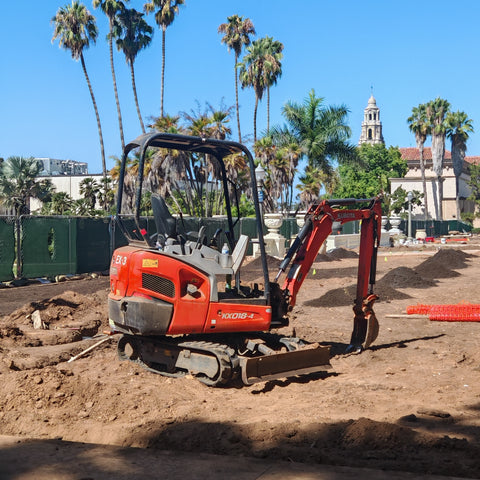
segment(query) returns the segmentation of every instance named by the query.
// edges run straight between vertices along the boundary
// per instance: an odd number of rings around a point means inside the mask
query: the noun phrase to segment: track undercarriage
[[[118,342],[118,354],[120,359],[134,361],[150,371],[172,377],[180,377],[191,375],[208,386],[223,386],[239,377],[245,385],[277,378],[323,371],[330,369],[330,349],[316,344],[308,344],[297,338],[262,333],[255,337],[234,335],[216,336],[201,336],[159,337],[132,335],[124,335]]]

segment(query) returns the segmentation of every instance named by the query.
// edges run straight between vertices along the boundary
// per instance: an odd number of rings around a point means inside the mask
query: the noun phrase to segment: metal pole
[[[413,196],[411,192],[408,192],[407,199],[408,197],[408,240],[412,240],[412,229],[411,208],[411,204],[412,198]]]

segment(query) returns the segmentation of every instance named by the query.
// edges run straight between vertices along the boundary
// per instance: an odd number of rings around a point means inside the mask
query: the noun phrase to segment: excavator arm
[[[377,252],[380,240],[381,222],[381,196],[370,199],[352,199],[324,200],[320,204],[312,205],[307,212],[304,225],[283,260],[275,280],[275,282],[291,263],[282,290],[288,294],[290,310],[295,305],[298,292],[310,269],[322,245],[331,233],[334,221],[342,224],[356,220],[361,221],[359,260],[356,295],[354,302],[354,325],[349,350],[357,350],[363,347],[367,348],[375,339],[378,333],[378,323],[372,308],[377,297],[373,292],[375,281]],[[360,203],[369,205],[363,208],[350,208]]]

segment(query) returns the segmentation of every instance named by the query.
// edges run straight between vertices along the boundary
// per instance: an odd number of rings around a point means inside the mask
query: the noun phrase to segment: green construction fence
[[[126,238],[111,217],[92,218],[88,217],[34,216],[22,216],[20,220],[21,239],[20,250],[22,262],[22,276],[26,278],[51,277],[62,274],[75,274],[93,272],[107,272],[113,250],[128,243]],[[16,272],[15,219],[11,217],[0,217],[0,282],[12,280]],[[219,228],[222,232],[218,238],[219,249],[226,241],[225,232],[229,229],[226,217],[197,218],[193,217],[177,218],[178,231],[182,233],[197,232],[204,226],[207,240],[211,239]],[[415,237],[416,229],[426,229],[427,236],[435,236],[446,235],[450,231],[470,232],[472,228],[467,224],[457,221],[425,221],[412,220],[412,236]],[[255,218],[243,218],[234,225],[236,238],[242,233],[253,239],[257,238]],[[295,237],[299,230],[295,218],[286,218],[279,232],[285,237],[287,242]],[[139,226],[147,231],[149,235],[154,235],[156,230],[153,217],[141,217]],[[340,234],[359,233],[360,229],[359,222],[349,222],[339,228]],[[138,228],[132,218],[124,217],[124,225],[128,231],[133,232]],[[399,227],[405,234],[408,227],[407,222],[403,220]],[[246,255],[252,255],[251,242]]]

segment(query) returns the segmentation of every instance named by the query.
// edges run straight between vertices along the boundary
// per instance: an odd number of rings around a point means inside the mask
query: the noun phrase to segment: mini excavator
[[[253,156],[245,146],[237,142],[165,133],[149,133],[140,136],[125,147],[119,177],[116,223],[129,243],[114,250],[110,269],[109,320],[112,330],[123,334],[118,343],[119,359],[136,362],[153,372],[172,377],[191,375],[208,386],[222,386],[239,377],[246,385],[266,380],[324,371],[330,368],[330,349],[317,343],[309,343],[298,338],[279,334],[277,330],[289,324],[289,314],[295,305],[298,293],[321,247],[331,232],[334,222],[361,221],[359,259],[356,297],[353,302],[354,319],[349,351],[359,351],[368,347],[378,335],[378,322],[372,308],[377,296],[373,292],[381,227],[381,198],[324,200],[308,208],[303,226],[271,279],[268,264]],[[225,232],[216,231],[212,238],[207,238],[205,225],[195,232],[181,232],[182,218],[171,214],[165,198],[155,193],[151,197],[155,231],[146,217],[140,216],[147,152],[152,148],[171,153],[171,159],[187,164],[191,158],[214,162],[221,179],[226,217]],[[239,212],[237,188],[227,174],[225,156],[242,155],[249,170],[249,178],[256,216],[256,236],[263,274],[263,281],[250,285],[242,283],[242,267],[251,238],[246,235],[238,235],[239,219],[232,211]],[[122,214],[122,201],[126,181],[128,156],[134,150],[138,158],[138,173],[135,179],[135,204],[132,215]],[[217,247],[221,235],[232,253],[223,252]],[[225,278],[233,278],[230,286]],[[285,276],[282,286],[278,281]]]

